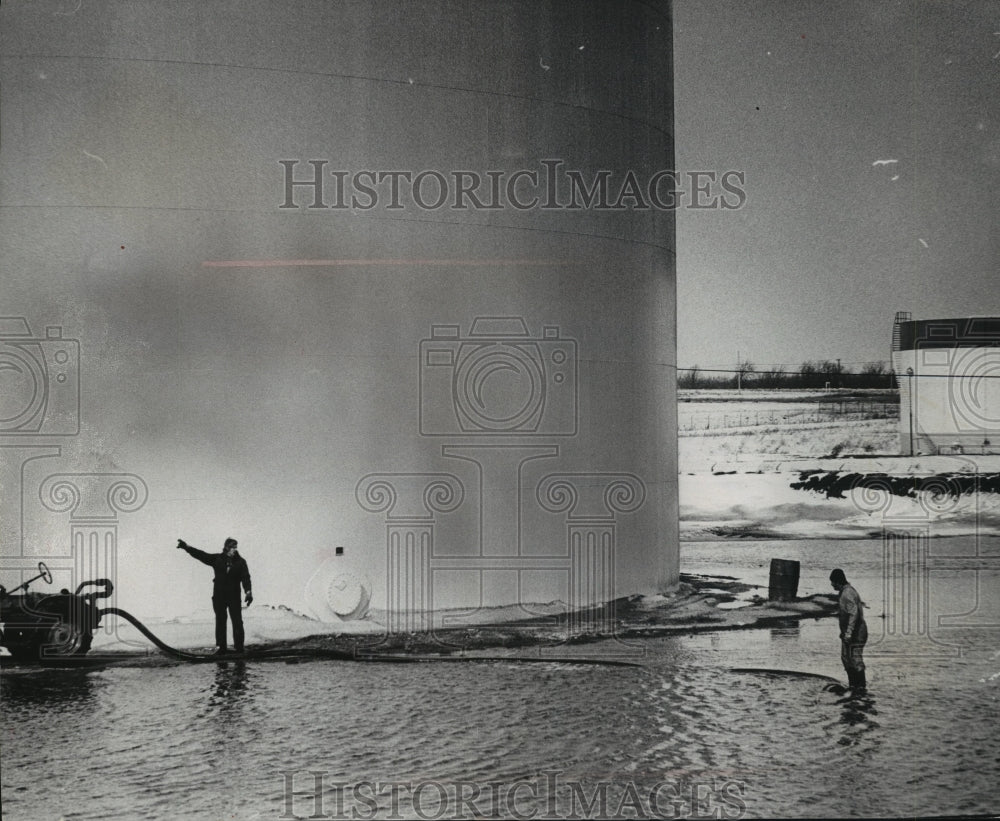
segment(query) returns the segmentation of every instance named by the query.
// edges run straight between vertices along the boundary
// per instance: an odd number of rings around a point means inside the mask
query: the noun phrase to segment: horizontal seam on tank
[[[413,218],[393,217],[383,217],[367,212],[352,212],[352,217],[361,217],[385,220],[396,222],[415,222],[428,225],[439,225],[525,231],[610,240],[655,248],[666,252],[676,257],[676,250],[668,246],[646,240],[618,236],[548,228],[460,221],[456,220],[422,220]],[[208,212],[249,214],[282,216],[278,213],[253,209],[232,209],[204,207],[71,204],[2,204],[0,209],[79,209],[108,209],[131,210]],[[328,214],[328,211],[302,211],[305,215],[317,217]]]
[[[563,101],[514,93],[414,81],[407,79],[393,79],[351,74],[276,67],[218,63],[203,61],[132,57],[108,56],[41,54],[16,54],[0,57],[0,61],[10,59],[44,59],[89,60],[116,62],[131,62],[176,65],[186,65],[237,70],[270,72],[360,81],[403,86],[418,86],[425,88],[522,100],[587,111],[640,124],[667,137],[673,145],[673,134],[666,129],[641,118],[625,114]]]

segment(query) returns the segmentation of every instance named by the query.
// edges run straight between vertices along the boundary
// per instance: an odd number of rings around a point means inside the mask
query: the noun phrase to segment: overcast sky
[[[997,227],[1000,199],[1000,3],[990,0],[967,2],[836,2],[792,0],[674,0],[677,167],[683,170],[744,170],[748,203],[739,211],[680,211],[678,218],[678,365],[731,367],[739,353],[759,366],[838,357],[851,364],[887,358],[894,312],[907,309],[917,318],[1000,313],[1000,244]]]

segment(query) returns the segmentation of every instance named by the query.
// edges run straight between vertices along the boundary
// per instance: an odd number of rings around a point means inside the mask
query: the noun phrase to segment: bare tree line
[[[793,370],[783,365],[775,365],[765,368],[759,368],[750,361],[741,361],[733,369],[701,369],[697,364],[690,368],[678,368],[678,388],[692,389],[749,388],[767,389],[790,388],[816,388],[891,389],[896,387],[895,374],[883,361],[865,363],[857,373],[833,360],[806,361]]]

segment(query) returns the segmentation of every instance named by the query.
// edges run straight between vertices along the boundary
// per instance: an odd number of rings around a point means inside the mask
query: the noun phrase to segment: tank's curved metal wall
[[[144,2],[3,4],[3,314],[26,317],[33,329],[55,325],[80,343],[80,433],[60,440],[59,469],[127,471],[143,477],[150,501],[124,523],[119,573],[138,597],[169,577],[183,591],[201,577],[160,549],[178,536],[213,551],[229,533],[239,537],[266,600],[294,602],[305,588],[314,608],[352,611],[354,578],[374,589],[373,606],[396,608],[568,600],[579,603],[669,585],[678,573],[674,360],[675,312],[673,214],[620,193],[630,171],[641,186],[673,163],[670,6],[653,2]],[[399,202],[358,171],[426,173],[415,202],[402,174]],[[29,515],[20,545],[4,544],[4,555],[31,550],[63,525]],[[588,187],[603,176],[610,190],[604,207],[570,188],[572,175]],[[475,200],[456,193],[462,171],[480,175]],[[442,179],[449,186],[446,202],[433,207]],[[307,184],[320,169],[323,192]]]

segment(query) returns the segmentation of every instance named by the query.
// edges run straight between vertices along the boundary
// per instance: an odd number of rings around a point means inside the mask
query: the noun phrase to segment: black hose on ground
[[[158,648],[167,655],[181,660],[193,662],[208,662],[224,660],[229,658],[242,659],[320,658],[325,659],[350,660],[354,658],[353,654],[341,650],[316,648],[282,649],[272,649],[220,655],[214,654],[203,655],[186,652],[170,646],[158,638],[138,619],[126,611],[116,608],[106,608],[98,612],[100,616],[115,615],[125,619],[132,624]]]
[[[731,668],[731,671],[737,673],[749,673],[776,676],[783,676],[795,678],[807,678],[823,680],[831,683],[838,684],[840,683],[838,679],[823,674],[801,671],[766,668]]]
[[[172,647],[163,642],[135,617],[126,611],[113,607],[99,610],[98,616],[113,615],[123,618],[128,621],[158,648],[167,655],[180,659],[198,661],[206,657],[184,652]]]
[[[128,621],[166,655],[185,661],[196,662],[224,661],[228,658],[243,659],[326,659],[389,663],[444,662],[480,662],[493,661],[516,662],[539,662],[638,667],[638,663],[615,659],[487,656],[459,656],[370,653],[364,654],[334,649],[312,648],[265,649],[236,654],[231,656],[214,654],[202,655],[185,652],[169,646],[152,633],[141,621],[126,611],[113,607],[100,610],[98,616],[115,615]]]

